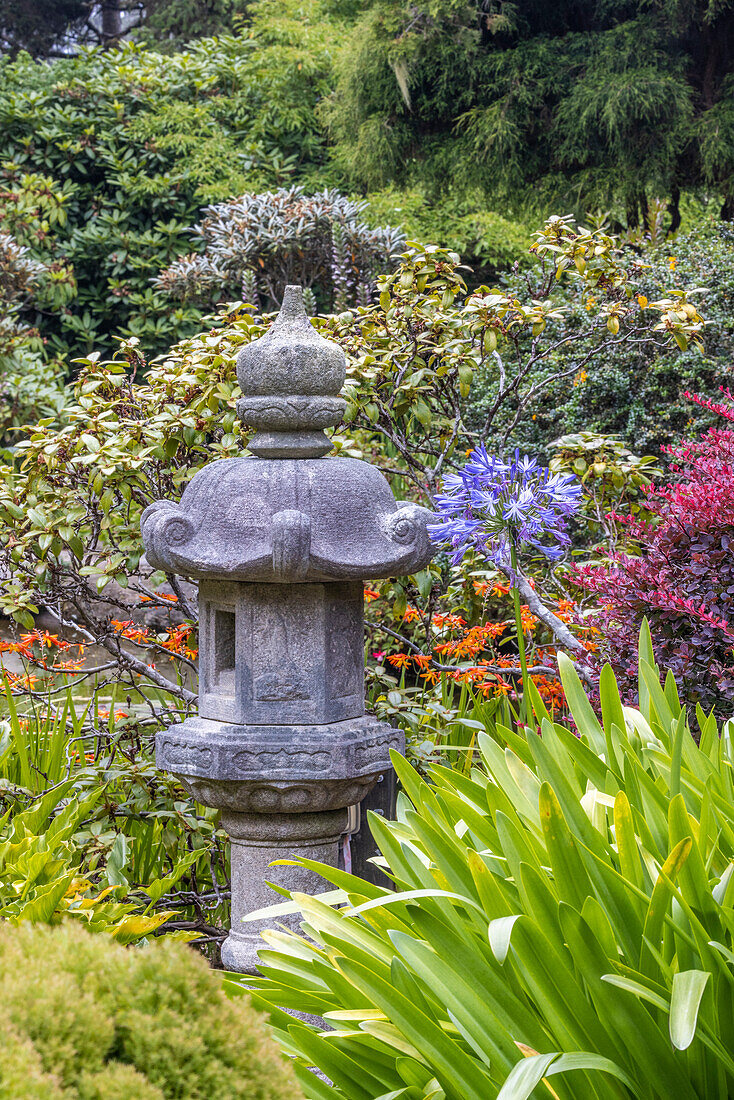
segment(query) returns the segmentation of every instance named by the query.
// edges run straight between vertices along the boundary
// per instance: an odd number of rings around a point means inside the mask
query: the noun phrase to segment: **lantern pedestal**
[[[317,873],[301,866],[271,865],[277,860],[303,858],[337,866],[340,839],[346,830],[348,813],[345,808],[319,813],[271,814],[223,813],[222,824],[231,838],[231,872],[232,892],[231,931],[221,950],[222,963],[229,970],[255,974],[258,966],[258,951],[264,947],[261,932],[274,924],[273,918],[243,922],[249,912],[278,903],[278,899],[267,883],[271,882],[290,891],[311,894],[320,893],[329,887]],[[299,914],[286,914],[277,918],[277,923],[295,931],[299,930]]]

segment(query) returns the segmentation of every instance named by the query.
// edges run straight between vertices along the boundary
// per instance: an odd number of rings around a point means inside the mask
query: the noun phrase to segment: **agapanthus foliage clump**
[[[725,715],[734,714],[734,429],[712,427],[700,440],[670,448],[672,482],[652,490],[646,502],[653,521],[645,524],[633,519],[627,524],[633,552],[617,554],[609,566],[580,567],[575,571],[579,583],[603,605],[586,620],[599,629],[604,649],[622,682],[633,692],[636,673],[636,636],[644,617],[650,625],[656,658],[672,670],[686,700]],[[722,403],[698,400],[728,421],[734,422],[734,404],[729,393]]]
[[[511,463],[491,455],[481,446],[473,451],[469,461],[458,473],[448,475],[436,500],[440,521],[429,526],[430,537],[436,542],[450,548],[452,562],[458,563],[470,547],[498,564],[510,562],[513,548],[529,547],[553,561],[561,557],[570,540],[566,530],[567,520],[578,509],[582,493],[581,485],[573,475],[554,474],[535,459],[517,454]]]
[[[367,305],[372,299],[376,276],[390,267],[390,256],[402,248],[406,240],[401,230],[390,226],[372,228],[363,220],[367,203],[352,201],[334,189],[308,195],[301,186],[257,194],[250,193],[207,207],[199,224],[194,229],[194,238],[203,244],[203,251],[186,255],[169,266],[156,281],[157,287],[176,297],[209,304],[239,296],[256,305],[279,306],[285,286],[296,282],[311,292],[307,295],[314,313],[317,303],[324,311],[343,310],[352,305]]]

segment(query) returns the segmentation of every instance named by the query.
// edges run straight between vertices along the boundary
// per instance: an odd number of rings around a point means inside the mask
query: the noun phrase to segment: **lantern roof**
[[[432,553],[426,527],[433,513],[418,505],[396,501],[383,473],[368,463],[347,457],[323,457],[332,445],[322,429],[340,422],[346,404],[339,394],[345,378],[344,351],[315,332],[304,310],[301,287],[287,287],[279,317],[266,335],[246,347],[238,357],[237,372],[243,394],[237,411],[245,423],[258,429],[249,446],[255,456],[214,461],[195,474],[178,504],[166,500],[153,503],[142,515],[142,533],[148,561],[153,567],[195,578],[279,583],[377,578],[417,572],[428,564]]]

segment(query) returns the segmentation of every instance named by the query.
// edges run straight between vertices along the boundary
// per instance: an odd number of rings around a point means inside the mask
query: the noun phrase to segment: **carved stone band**
[[[346,407],[346,401],[341,397],[322,395],[311,396],[305,395],[288,396],[284,395],[245,396],[237,402],[237,412],[243,423],[256,429],[285,432],[290,431],[323,429],[338,424],[343,417]]]
[[[404,751],[404,733],[369,716],[353,720],[314,726],[250,726],[193,718],[159,733],[156,738],[156,760],[159,767],[173,773],[199,802],[225,810],[258,814],[313,813],[338,809],[361,802],[390,764],[389,750]]]
[[[284,782],[300,781],[305,784],[341,781],[373,775],[390,766],[389,751],[393,748],[401,752],[405,743],[402,732],[369,716],[356,719],[315,726],[248,726],[193,717],[158,733],[156,739],[156,759],[158,767],[184,778],[199,778],[211,781],[231,781],[261,785],[267,781]]]

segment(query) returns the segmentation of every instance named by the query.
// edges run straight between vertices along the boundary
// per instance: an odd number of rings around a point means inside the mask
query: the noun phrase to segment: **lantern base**
[[[298,813],[309,815],[359,803],[373,787],[379,775],[390,767],[390,750],[404,751],[404,733],[368,715],[350,720],[320,725],[266,726],[233,724],[195,717],[156,734],[156,761],[159,769],[174,773],[200,803],[239,813],[269,814]]]

